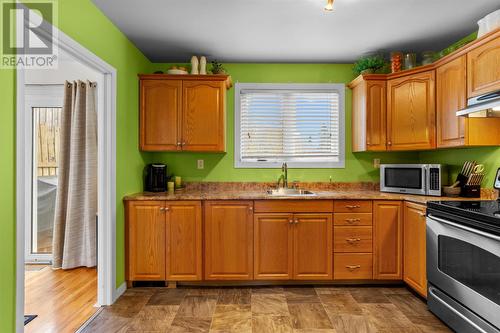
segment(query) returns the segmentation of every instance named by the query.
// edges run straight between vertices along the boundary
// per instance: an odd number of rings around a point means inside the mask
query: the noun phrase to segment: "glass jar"
[[[432,51],[426,51],[422,53],[422,65],[425,65],[430,64],[434,62],[434,52]]]
[[[416,54],[414,53],[406,53],[404,56],[404,69],[411,69],[415,67],[416,67]]]
[[[390,57],[391,55],[391,69],[392,73],[398,72],[401,71],[402,67],[402,62],[403,56],[402,52],[396,51],[395,52],[391,52]]]

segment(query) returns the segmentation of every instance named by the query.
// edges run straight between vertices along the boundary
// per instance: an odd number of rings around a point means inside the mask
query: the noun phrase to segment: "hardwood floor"
[[[97,272],[96,268],[79,268],[71,270],[53,270],[47,266],[40,271],[28,270],[25,273],[25,314],[35,314],[39,316],[25,326],[25,333],[57,333],[74,332],[89,318],[99,309],[93,306],[97,300]]]
[[[369,333],[410,332],[414,333],[441,332],[452,332],[443,323],[427,310],[426,304],[419,298],[403,287],[347,287],[330,286],[326,287],[270,287],[236,288],[180,288],[176,289],[156,288],[131,288],[111,306],[106,308],[85,328],[84,332],[107,332],[167,332],[171,333],[186,332],[236,333],[255,332],[261,333],[272,332],[309,333]]]

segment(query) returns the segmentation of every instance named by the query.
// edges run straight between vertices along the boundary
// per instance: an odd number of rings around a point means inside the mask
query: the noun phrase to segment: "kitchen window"
[[[273,84],[237,83],[235,87],[235,168],[273,168],[280,167],[283,162],[287,162],[289,167],[296,168],[344,168],[345,145],[344,132],[345,128],[344,109],[345,84]]]

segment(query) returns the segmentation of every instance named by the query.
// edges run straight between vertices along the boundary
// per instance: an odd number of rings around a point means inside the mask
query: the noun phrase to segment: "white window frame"
[[[36,150],[37,146],[35,137],[36,133],[36,126],[33,125],[34,117],[33,108],[38,107],[42,108],[47,107],[63,107],[63,97],[64,85],[25,85],[25,105],[26,119],[32,129],[31,133],[26,133],[31,143],[31,149],[26,150],[31,153],[32,175],[31,182],[31,196],[32,204],[30,208],[31,212],[30,214],[31,218],[26,218],[25,235],[25,263],[47,262],[51,262],[53,257],[52,253],[32,253],[33,243],[36,237],[32,233],[33,229],[33,225],[38,224],[37,217],[37,179],[36,175],[37,171]]]
[[[280,168],[283,162],[287,162],[288,168],[345,168],[345,84],[338,83],[332,84],[308,84],[280,83],[235,83],[234,112],[234,168]],[[330,90],[339,94],[339,161],[295,161],[291,160],[281,161],[241,161],[240,157],[241,155],[241,90],[261,90],[294,90],[301,91],[322,90],[320,91]]]

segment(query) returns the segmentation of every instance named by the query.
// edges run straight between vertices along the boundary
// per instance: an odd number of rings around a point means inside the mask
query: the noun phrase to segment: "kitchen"
[[[116,136],[116,174],[115,245],[113,302],[99,308],[93,316],[82,322],[79,332],[155,331],[165,332],[500,332],[500,286],[500,198],[500,9],[495,1],[483,0],[456,10],[455,17],[442,18],[453,1],[438,4],[411,2],[383,11],[374,4],[351,0],[310,0],[289,4],[282,1],[212,4],[207,8],[175,1],[170,4],[126,2],[121,9],[112,0],[95,0],[82,6],[83,18],[95,17],[108,35],[117,33],[134,55],[127,57],[87,40],[88,32],[78,33],[70,21],[63,21],[60,28],[118,69]],[[300,18],[318,22],[304,32],[293,24]],[[416,17],[397,18],[398,32],[387,18],[413,10]],[[253,30],[220,29],[224,17],[228,26],[247,23]],[[77,10],[61,3],[59,10],[77,19]],[[361,18],[378,9],[381,17],[362,23]],[[443,31],[423,28],[426,17]],[[183,22],[174,18],[181,13],[191,16]],[[249,19],[259,14],[262,26]],[[382,6],[394,7],[397,2],[391,0]],[[348,22],[355,16],[357,28]],[[385,39],[374,35],[386,32]]]

